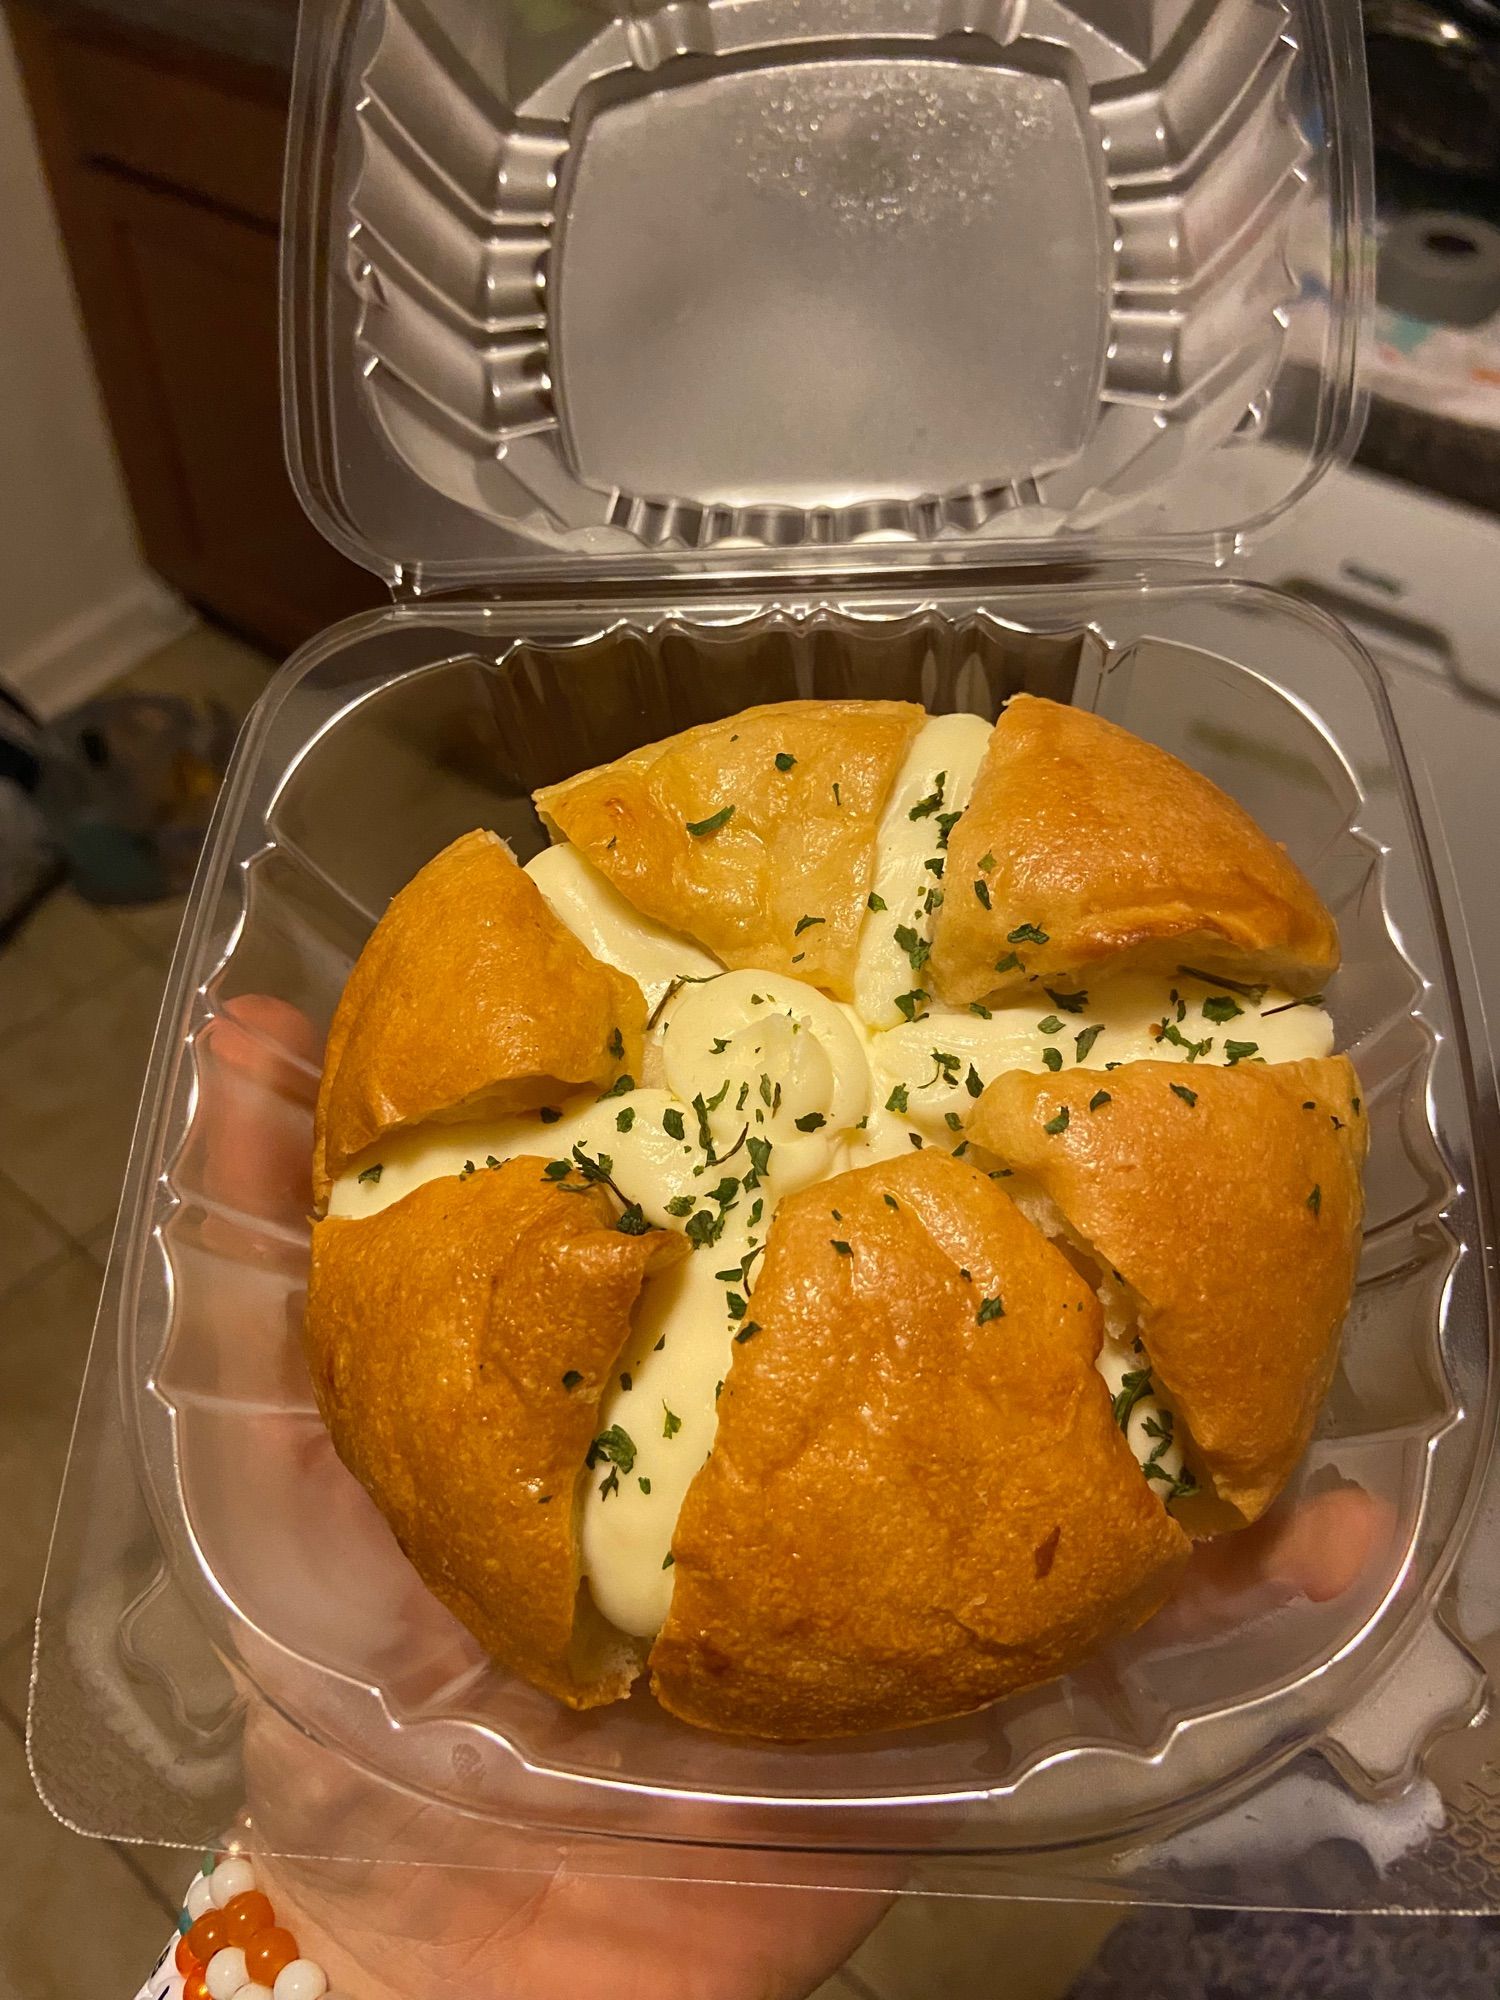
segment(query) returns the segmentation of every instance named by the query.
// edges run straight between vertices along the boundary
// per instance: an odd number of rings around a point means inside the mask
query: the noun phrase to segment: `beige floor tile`
[[[117,685],[121,690],[214,698],[224,703],[239,722],[247,714],[280,663],[213,626],[203,623],[139,665]]]
[[[72,1236],[83,1239],[111,1218],[118,1203],[143,1074],[160,999],[160,970],[132,962],[125,974],[0,1045],[0,1128],[6,1132],[6,1168],[23,1193]]]
[[[21,1741],[9,1728],[0,1731],[0,1993],[22,2000],[110,2000],[133,1993],[168,1940],[170,1925],[159,1900],[108,1845],[81,1839],[54,1821],[33,1791]]]
[[[0,1043],[32,1023],[52,1015],[70,999],[131,969],[140,959],[125,935],[66,885],[52,892],[29,916],[0,950]]]
[[[106,920],[138,956],[165,969],[171,959],[187,902],[186,895],[170,897],[152,904],[118,907],[104,913]]]
[[[1097,1906],[910,1896],[901,1899],[851,1959],[847,1969],[877,2000],[998,2000],[1061,2000],[1095,1955],[1122,1912]]]
[[[5,1177],[0,1173],[0,1298],[13,1285],[27,1277],[68,1247],[66,1236]]]
[[[34,1613],[100,1286],[99,1266],[79,1249],[13,1290],[0,1303],[0,1518],[5,1524],[5,1560],[0,1565],[0,1632],[10,1638]]]

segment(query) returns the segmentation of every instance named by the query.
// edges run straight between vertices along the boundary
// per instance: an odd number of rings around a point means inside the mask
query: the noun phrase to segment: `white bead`
[[[195,1921],[214,1906],[210,1878],[199,1874],[190,1886],[185,1897],[185,1907],[189,1917]]]
[[[309,1959],[299,1958],[286,1965],[276,1979],[274,1990],[274,2000],[322,2000],[327,1992],[327,1980],[322,1968]]]
[[[249,1861],[239,1857],[230,1857],[219,1863],[208,1878],[214,1907],[221,1909],[235,1896],[252,1890],[255,1886],[254,1871]]]
[[[244,1951],[238,1947],[225,1947],[213,1955],[205,1969],[204,1978],[212,2000],[234,2000],[248,1981],[248,1971]]]

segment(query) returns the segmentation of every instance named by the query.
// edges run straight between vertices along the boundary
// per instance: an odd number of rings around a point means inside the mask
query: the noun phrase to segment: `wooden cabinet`
[[[112,429],[149,562],[202,609],[278,650],[287,651],[341,616],[388,600],[383,585],[331,549],[303,514],[284,465],[279,404],[277,235],[288,79],[276,72],[125,34],[88,14],[56,16],[16,3],[7,8]]]

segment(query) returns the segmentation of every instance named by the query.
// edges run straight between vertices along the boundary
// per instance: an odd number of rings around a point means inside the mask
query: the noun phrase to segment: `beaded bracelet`
[[[187,1890],[178,1920],[179,1936],[172,1962],[182,1978],[182,2000],[348,2000],[348,1996],[330,1991],[323,1968],[300,1954],[295,1936],[277,1922],[271,1900],[257,1888],[253,1865],[242,1853],[204,1856],[200,1871]]]

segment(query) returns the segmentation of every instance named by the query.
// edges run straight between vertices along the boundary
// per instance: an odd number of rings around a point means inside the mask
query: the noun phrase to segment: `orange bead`
[[[229,1941],[223,1912],[215,1909],[207,1911],[195,1921],[187,1934],[188,1945],[200,1965],[206,1966],[217,1951],[225,1947]]]
[[[211,2000],[211,1996],[201,1969],[188,1975],[184,1986],[183,2000]]]
[[[271,1987],[281,1971],[300,1955],[295,1937],[283,1927],[273,1927],[258,1932],[244,1948],[248,1978]]]
[[[176,1970],[186,1978],[200,1968],[200,1962],[191,1947],[188,1937],[185,1935],[179,1938],[174,1957]]]
[[[274,1910],[269,1898],[259,1891],[251,1890],[237,1895],[226,1904],[222,1912],[229,1944],[244,1947],[256,1933],[274,1926]]]

